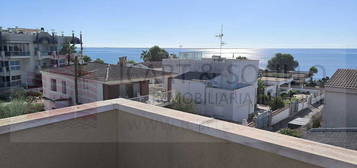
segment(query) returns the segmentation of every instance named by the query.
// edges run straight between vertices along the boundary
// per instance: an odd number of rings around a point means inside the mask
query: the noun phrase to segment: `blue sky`
[[[224,25],[226,48],[357,48],[357,0],[220,0],[116,0],[22,0],[1,1],[0,27],[12,27],[16,26],[34,28],[44,27],[48,30],[54,29],[58,32],[64,31],[67,35],[74,29],[77,33],[83,30],[86,46],[94,47],[148,47],[154,45],[159,45],[163,47],[211,47],[218,47],[219,41],[215,36],[220,30],[220,24]]]

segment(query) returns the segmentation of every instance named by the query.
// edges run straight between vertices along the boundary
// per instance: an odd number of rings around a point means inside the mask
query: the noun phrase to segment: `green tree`
[[[102,59],[98,58],[92,62],[96,63],[105,64],[105,63]]]
[[[236,59],[241,60],[247,60],[247,57],[242,56],[238,56],[237,58],[236,56]]]
[[[257,103],[260,104],[267,104],[269,100],[268,96],[266,94],[265,96],[265,91],[266,85],[265,87],[264,81],[263,81],[260,79],[258,79],[257,84],[258,82],[257,95]]]
[[[76,52],[76,48],[75,46],[70,44],[70,42],[65,42],[63,46],[59,53],[62,55],[67,55],[68,65],[70,64],[71,58],[70,59],[71,54],[77,53]]]
[[[268,63],[267,67],[269,70],[273,70],[279,72],[295,71],[295,68],[299,66],[299,65],[298,61],[294,60],[294,57],[290,54],[277,53],[274,57],[269,60]]]
[[[129,60],[128,62],[127,60],[127,63],[132,64],[137,64],[137,62],[133,60]]]
[[[310,80],[311,84],[313,81],[313,75],[318,73],[318,69],[314,66],[312,66],[309,70]]]
[[[158,46],[154,46],[148,50],[144,51],[142,51],[141,56],[141,57],[145,62],[152,61],[162,61],[162,59],[164,59],[169,58],[169,54],[166,50],[162,49]]]
[[[269,103],[270,104],[268,104],[271,110],[274,111],[281,108],[285,107],[285,104],[283,99],[279,96],[278,97],[274,97]]]
[[[196,114],[195,105],[192,100],[189,100],[185,98],[179,93],[176,94],[169,107],[168,105],[168,109],[169,108],[181,111]]]
[[[91,57],[90,57],[86,55],[84,55],[83,58],[84,63],[88,63],[92,61]]]
[[[264,81],[260,79],[258,79],[257,84],[258,82],[257,94],[259,95],[260,94],[264,94],[265,89],[266,87]]]
[[[329,78],[327,75],[326,77],[325,77],[320,80],[319,81],[319,86],[323,88],[324,88],[326,83],[328,82]]]

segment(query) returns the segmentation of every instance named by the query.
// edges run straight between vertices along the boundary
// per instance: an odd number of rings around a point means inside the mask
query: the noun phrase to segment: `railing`
[[[5,56],[9,57],[16,56],[30,56],[30,52],[5,52]]]
[[[155,94],[151,94],[143,96],[141,96],[133,98],[128,98],[131,100],[144,103],[149,104],[160,106],[164,106],[170,103],[172,95],[172,93],[170,92],[156,92]]]
[[[21,82],[19,79],[19,81],[5,82],[0,82],[0,88],[5,87],[6,87],[21,86]]]
[[[292,78],[292,73],[286,73],[272,72],[262,72],[262,76],[265,77],[269,77],[284,78]]]

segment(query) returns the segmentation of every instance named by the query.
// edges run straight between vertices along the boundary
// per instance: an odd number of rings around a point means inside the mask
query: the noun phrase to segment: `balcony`
[[[49,59],[53,58],[56,54],[56,51],[50,52],[52,51],[38,51],[39,53],[38,54],[40,55],[40,59]]]
[[[20,87],[22,84],[20,80],[18,81],[4,82],[0,82],[0,88],[16,87]]]
[[[6,58],[30,58],[31,55],[30,52],[17,52],[13,51],[15,52],[3,52],[3,54],[5,57]]]
[[[54,168],[75,167],[92,168],[103,167],[108,168],[131,167],[202,167],[206,168],[215,167],[255,167],[276,168],[297,167],[301,168],[328,167],[357,167],[357,151],[337,147],[269,132],[209,118],[123,99],[114,99],[60,109],[26,115],[0,120],[0,167],[49,167]]]

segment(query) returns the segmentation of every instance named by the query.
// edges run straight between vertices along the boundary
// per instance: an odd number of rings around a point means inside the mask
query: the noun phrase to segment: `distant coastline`
[[[317,49],[320,50],[322,49],[327,50],[332,49],[330,50],[339,49],[356,49],[357,51],[357,48],[352,48],[348,47],[344,48],[293,48],[295,47],[287,48],[254,48],[234,48],[226,47],[222,49],[250,49],[254,50],[255,49],[298,49],[313,50]],[[165,49],[220,49],[216,47],[210,47],[212,48],[206,47],[197,47],[199,48],[193,47],[188,47],[190,48],[182,47],[183,48],[177,47],[162,47]],[[129,49],[141,49],[145,48],[146,49],[151,47],[84,47],[87,48],[108,48]]]
[[[254,48],[223,48],[222,51],[222,56],[230,58],[234,56],[245,56],[250,59],[256,59],[260,60],[260,68],[265,68],[268,60],[273,57],[275,53],[290,53],[299,61],[300,65],[297,70],[306,71],[312,66],[317,66],[320,68],[319,72],[315,77],[320,78],[327,76],[331,76],[337,69],[342,68],[348,68],[357,69],[357,49],[341,48],[329,48],[325,49],[311,48],[306,49],[302,48],[266,48],[262,49]],[[141,52],[148,48],[138,48],[134,47],[130,48],[112,47],[86,47],[84,51],[89,56],[95,59],[100,58],[104,60],[105,62],[113,64],[117,63],[118,57],[123,56],[127,56],[129,60],[132,60],[138,62],[142,62],[142,59],[140,57]],[[185,52],[200,51],[208,53],[217,55],[219,52],[219,48],[164,48],[170,53],[179,54],[179,52]]]

